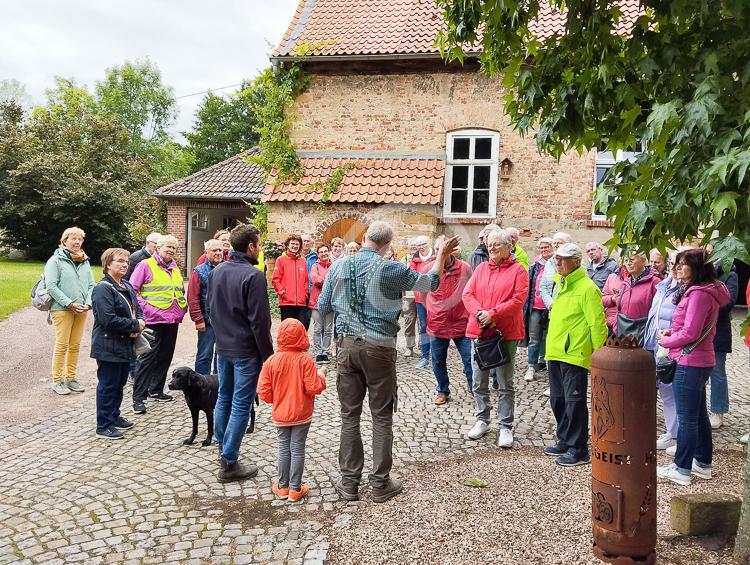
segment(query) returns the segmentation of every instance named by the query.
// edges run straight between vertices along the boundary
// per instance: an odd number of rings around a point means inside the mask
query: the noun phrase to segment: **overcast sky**
[[[73,78],[93,90],[94,82],[103,79],[106,68],[131,60],[149,58],[160,67],[164,84],[172,86],[176,96],[180,97],[239,83],[242,79],[254,77],[259,71],[269,65],[268,56],[280,40],[294,13],[298,0],[10,0],[2,0],[2,18],[0,22],[0,79],[15,79],[24,84],[35,104],[44,103],[45,90],[53,85],[54,76]],[[190,130],[193,114],[203,95],[178,98],[179,111],[175,131]]]

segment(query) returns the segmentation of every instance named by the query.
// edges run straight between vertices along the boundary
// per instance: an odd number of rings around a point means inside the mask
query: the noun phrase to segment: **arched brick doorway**
[[[346,243],[353,241],[361,243],[367,228],[363,223],[354,218],[342,218],[331,224],[323,233],[319,239],[323,242],[328,243],[335,237],[341,237]]]

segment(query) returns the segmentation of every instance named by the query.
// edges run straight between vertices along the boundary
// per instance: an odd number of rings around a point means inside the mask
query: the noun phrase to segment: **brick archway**
[[[337,214],[327,222],[320,225],[314,235],[314,241],[329,243],[333,237],[339,237],[343,239],[347,242],[354,241],[361,243],[365,232],[372,220],[365,215],[358,212],[346,212]]]

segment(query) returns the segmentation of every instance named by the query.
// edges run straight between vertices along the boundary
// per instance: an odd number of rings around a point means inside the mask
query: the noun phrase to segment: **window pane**
[[[451,200],[450,213],[466,213],[467,209],[467,199],[468,191],[464,190],[451,190]]]
[[[490,176],[491,166],[474,166],[474,180],[473,184],[475,189],[489,189],[490,185]]]
[[[460,188],[464,189],[468,188],[468,176],[469,166],[452,166],[452,188]]]
[[[492,138],[475,138],[475,159],[491,159]]]
[[[611,167],[607,166],[596,166],[596,181],[595,185],[598,187],[602,183]]]
[[[473,192],[472,213],[477,214],[487,214],[489,211],[489,198],[490,192],[487,190],[476,190]]]
[[[453,159],[469,159],[470,138],[455,138],[453,144]]]

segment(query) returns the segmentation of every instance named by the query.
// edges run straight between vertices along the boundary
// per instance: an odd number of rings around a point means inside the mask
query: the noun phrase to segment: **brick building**
[[[266,182],[266,173],[260,166],[248,164],[245,158],[256,150],[252,150],[235,156],[158,189],[153,194],[167,201],[167,231],[178,239],[179,243],[176,254],[177,261],[183,268],[187,265],[193,266],[203,252],[203,245],[219,229],[232,227],[238,223],[246,221],[250,212],[246,203],[259,201]]]
[[[466,242],[473,242],[480,226],[491,221],[521,229],[529,246],[532,240],[561,228],[572,233],[578,242],[609,238],[608,222],[593,209],[592,196],[595,184],[615,161],[611,154],[566,155],[558,161],[538,153],[534,139],[518,137],[502,110],[502,89],[499,81],[480,74],[475,52],[468,52],[464,66],[444,63],[433,43],[442,23],[440,11],[433,0],[302,0],[271,60],[275,63],[295,61],[312,77],[308,88],[294,103],[290,135],[306,173],[298,183],[267,184],[262,198],[269,204],[269,236],[280,240],[290,231],[308,231],[324,241],[337,234],[348,240],[356,239],[372,219],[384,219],[394,224],[399,235],[458,233]],[[310,186],[348,162],[339,190],[324,205],[323,192]],[[540,17],[536,28],[540,37],[561,29],[564,23],[561,15],[547,9]],[[626,18],[634,17],[638,3],[625,2]]]

